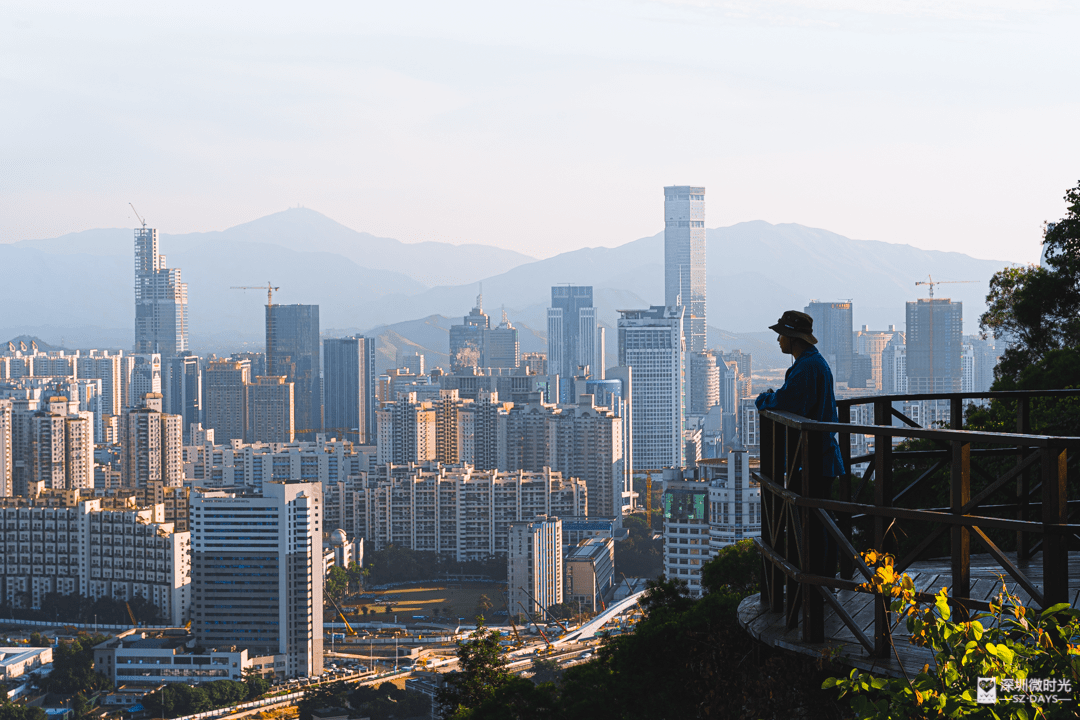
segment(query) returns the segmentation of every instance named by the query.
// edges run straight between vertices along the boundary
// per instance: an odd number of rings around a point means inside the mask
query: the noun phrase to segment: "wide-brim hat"
[[[818,340],[812,335],[813,318],[806,313],[790,310],[784,312],[778,322],[768,328],[781,335],[799,338],[811,344],[817,344]]]

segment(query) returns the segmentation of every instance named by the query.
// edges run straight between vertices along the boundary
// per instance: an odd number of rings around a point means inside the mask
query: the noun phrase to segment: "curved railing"
[[[801,624],[804,642],[822,642],[825,638],[825,608],[828,604],[870,654],[883,655],[888,649],[888,620],[882,603],[875,604],[873,638],[868,638],[835,598],[831,588],[855,590],[872,575],[856,550],[856,544],[889,551],[904,523],[930,523],[916,544],[896,560],[896,570],[903,571],[948,537],[951,577],[950,600],[962,611],[987,608],[986,601],[971,597],[971,540],[976,540],[1040,608],[1070,601],[1068,548],[1080,531],[1080,524],[1070,523],[1070,510],[1080,511],[1080,499],[1068,499],[1068,479],[1076,477],[1080,437],[1030,434],[1030,407],[1033,399],[1080,397],[1078,390],[874,396],[837,402],[841,423],[821,423],[786,412],[762,411],[760,415],[761,469],[754,474],[762,489],[762,533],[756,541],[766,562],[761,602],[774,612],[784,612],[789,630]],[[995,398],[1016,400],[1017,433],[962,431],[964,400]],[[918,400],[948,401],[951,429],[922,428],[894,407],[894,403]],[[835,480],[822,477],[824,433],[837,433],[846,468],[867,464],[861,477],[848,473]],[[904,502],[947,471],[949,500],[946,507],[905,507]],[[1016,563],[986,532],[1016,532]],[[825,576],[826,546],[830,539],[838,546],[840,576]],[[873,453],[851,457],[851,435],[865,435],[873,438]],[[901,488],[895,487],[897,466],[929,466]],[[1042,550],[1042,588],[1024,572],[1029,559]],[[852,407],[873,405],[873,424],[851,424]],[[897,439],[923,439],[931,448],[904,450],[893,447]],[[853,542],[854,521],[871,526],[864,542]],[[989,504],[989,500],[1016,486],[1015,502]],[[999,466],[1012,455],[1016,461],[996,475],[983,466],[991,460]],[[980,490],[972,495],[972,473],[979,479]],[[872,498],[861,497],[872,484]],[[894,417],[904,424],[894,427]]]

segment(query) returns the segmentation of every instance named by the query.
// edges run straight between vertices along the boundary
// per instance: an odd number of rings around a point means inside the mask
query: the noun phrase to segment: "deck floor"
[[[838,661],[866,670],[900,677],[903,672],[894,654],[884,658],[872,658],[827,602],[825,606],[825,643],[807,643],[802,641],[800,627],[788,630],[785,625],[784,613],[769,613],[761,603],[759,593],[744,599],[739,608],[739,621],[752,636],[766,644],[813,656],[821,656],[839,649]],[[1008,590],[1028,605],[1032,598],[987,554],[972,554],[971,559],[971,598],[988,601],[1001,591],[1003,574]],[[951,569],[949,558],[915,562],[907,571],[917,590],[933,594],[950,585]],[[873,638],[874,611],[872,594],[842,590],[836,593],[835,598],[868,638]],[[917,673],[926,663],[932,663],[932,651],[912,645],[905,624],[901,623],[893,632],[895,649],[908,673]],[[1080,554],[1071,552],[1069,559],[1070,594],[1073,607],[1080,607]],[[1043,585],[1041,552],[1019,569],[1041,590]],[[1016,565],[1016,553],[1009,553],[1010,560]]]

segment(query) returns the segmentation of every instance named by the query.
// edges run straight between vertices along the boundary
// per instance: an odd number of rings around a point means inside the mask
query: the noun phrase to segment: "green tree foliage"
[[[469,717],[468,712],[477,708],[494,696],[497,691],[509,682],[512,676],[506,669],[502,648],[500,644],[501,634],[480,624],[467,640],[459,641],[457,652],[459,672],[449,677],[444,688],[439,691],[437,699],[444,710],[443,720],[458,720]]]
[[[349,583],[349,573],[344,569],[336,565],[333,565],[327,575],[324,587],[325,593],[335,599],[340,599],[346,594]]]
[[[737,623],[737,605],[753,585],[753,566],[760,561],[748,543],[725,549],[705,567],[710,580],[701,599],[690,598],[685,582],[663,578],[652,582],[642,603],[646,615],[633,632],[611,638],[599,648],[594,660],[565,670],[558,685],[551,683],[548,672],[537,672],[532,679],[508,678],[498,660],[498,636],[482,648],[480,667],[497,677],[485,684],[463,664],[443,717],[458,720],[539,720],[549,718],[572,720],[611,720],[713,718],[840,718],[840,707],[831,691],[821,690],[821,684],[831,673],[815,659],[756,646]],[[460,702],[455,688],[476,686],[483,689]]]
[[[493,559],[485,561],[459,562],[451,555],[442,555],[433,552],[413,550],[395,545],[390,545],[383,549],[369,553],[365,557],[365,571],[367,571],[367,584],[380,585],[389,583],[418,582],[437,579],[450,575],[476,575],[490,577],[493,581],[506,580],[506,560]]]
[[[761,574],[763,568],[761,555],[753,541],[748,539],[738,542],[726,548],[713,559],[702,567],[701,582],[704,590],[709,593],[733,593],[742,597],[759,591]]]
[[[370,572],[368,568],[361,568],[355,561],[347,567],[348,581],[348,592],[362,592],[367,578]]]
[[[269,682],[262,678],[250,675],[244,682],[229,680],[220,680],[194,685],[175,683],[167,685],[159,691],[146,696],[143,701],[144,706],[156,717],[171,718],[239,704],[259,697],[269,691]]]
[[[893,557],[870,551],[863,556],[876,573],[869,586],[890,609],[891,621],[905,620],[913,644],[929,648],[934,652],[933,665],[911,669],[910,678],[880,678],[854,669],[845,677],[829,677],[823,682],[823,689],[839,688],[839,697],[848,696],[854,716],[862,720],[888,720],[892,718],[1046,718],[1077,718],[1074,689],[1080,686],[1080,651],[1074,643],[1080,636],[1080,613],[1064,602],[1039,613],[1032,612],[1010,593],[1005,582],[996,598],[990,601],[990,612],[959,620],[952,616],[946,588],[941,589],[930,608],[919,604],[911,577],[894,572]],[[996,704],[979,704],[977,687],[981,679],[996,678],[1001,690]],[[1039,680],[1040,690],[1008,692],[1002,680],[1013,682]],[[1023,701],[1011,702],[1008,695],[1024,695]],[[1042,687],[1046,680],[1053,680],[1053,689]],[[1069,689],[1057,691],[1064,681]]]
[[[54,650],[53,669],[42,681],[42,688],[49,692],[68,695],[73,695],[80,692],[88,694],[111,685],[107,677],[93,670],[93,647],[107,639],[104,635],[89,636],[81,634],[78,638],[68,641],[61,641]]]
[[[628,537],[615,545],[615,576],[655,578],[663,571],[663,539],[653,539],[644,515],[633,514],[624,518],[624,526],[628,531]]]
[[[312,720],[314,711],[322,708],[343,707],[348,703],[349,689],[345,683],[340,682],[316,686],[308,689],[303,698],[297,703],[299,720]]]
[[[39,707],[30,707],[13,703],[6,700],[0,704],[0,720],[47,720],[47,715],[43,709]]]
[[[349,696],[348,701],[354,716],[367,717],[373,720],[400,720],[404,718],[431,717],[431,702],[428,697],[420,693],[400,689],[391,682],[384,682],[377,687],[371,686],[357,687]]]
[[[481,594],[478,599],[475,611],[475,615],[482,620],[482,619],[494,606],[490,598],[485,594]]]
[[[41,609],[14,608],[6,604],[0,604],[0,617],[27,620],[52,621],[62,623],[104,624],[129,625],[130,619],[124,602],[108,597],[93,599],[77,594],[66,595],[59,593],[48,593],[42,598]],[[144,625],[162,625],[167,623],[158,614],[157,608],[151,602],[140,597],[135,597],[129,602],[137,621]]]
[[[48,647],[53,644],[52,640],[38,632],[35,631],[30,634],[29,639],[29,645],[36,647]]]
[[[1003,269],[992,278],[987,299],[988,308],[979,321],[982,330],[1000,338],[1008,338],[1012,343],[1004,353],[996,370],[995,390],[1036,389],[1059,389],[1080,387],[1080,189],[1079,185],[1066,192],[1067,215],[1047,229],[1044,237],[1045,265]],[[1072,401],[1039,401],[1032,409],[1032,422],[1047,434],[1074,434],[1080,423],[1080,402]],[[1008,430],[1016,429],[1012,422],[1014,403],[996,401],[990,411],[981,411],[968,418],[969,425]]]

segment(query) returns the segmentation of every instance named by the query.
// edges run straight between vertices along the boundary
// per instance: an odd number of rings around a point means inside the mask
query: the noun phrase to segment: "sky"
[[[1042,223],[1064,215],[1063,193],[1080,179],[1080,96],[1073,73],[1080,57],[1080,9],[1070,2],[931,0],[592,0],[525,2],[141,2],[0,2],[0,243],[136,223],[128,202],[164,233],[218,230],[294,206],[313,208],[354,229],[411,242],[485,243],[541,257],[588,246],[615,246],[663,229],[663,185],[705,185],[708,228],[755,220],[816,226],[846,235],[1017,262],[1038,261]]]

